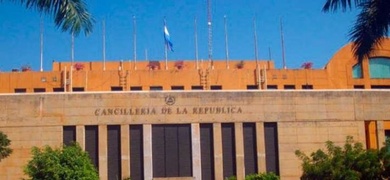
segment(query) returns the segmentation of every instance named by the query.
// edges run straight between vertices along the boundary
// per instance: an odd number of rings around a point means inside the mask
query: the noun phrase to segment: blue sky
[[[224,14],[227,18],[230,60],[254,60],[253,20],[256,16],[259,59],[269,59],[269,48],[271,52],[271,56],[277,68],[282,68],[282,53],[279,20],[282,16],[284,33],[286,63],[288,68],[299,68],[301,64],[307,61],[313,62],[315,68],[322,68],[337,51],[349,41],[348,33],[355,20],[357,11],[347,12],[323,13],[321,9],[325,0],[306,1],[302,3],[289,0],[212,0],[213,42],[213,59],[225,59]],[[164,60],[163,20],[165,16],[175,51],[168,54],[168,60],[183,60],[195,59],[194,36],[194,18],[197,17],[199,59],[208,59],[207,35],[207,15],[206,0],[199,1],[187,0],[155,0],[151,1],[139,0],[87,0],[88,8],[96,21],[93,33],[87,37],[82,34],[75,39],[75,61],[102,61],[102,19],[106,20],[106,61],[113,61],[133,59],[133,14],[137,18],[137,60],[145,60],[145,48],[148,52],[148,60]],[[3,1],[0,5],[0,71],[9,71],[13,68],[19,68],[24,65],[29,65],[35,70],[39,70],[40,64],[40,14],[33,10],[27,10],[18,4]],[[55,27],[52,17],[47,14],[44,18],[44,71],[51,70],[52,61],[69,61],[71,56],[71,37],[69,33],[63,32]]]

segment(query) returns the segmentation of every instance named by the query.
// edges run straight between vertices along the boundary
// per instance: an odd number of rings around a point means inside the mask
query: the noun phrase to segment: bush
[[[265,172],[267,173],[251,174],[245,176],[245,180],[279,180],[280,178],[275,173],[271,172]],[[230,177],[225,178],[225,180],[234,180],[238,179],[234,176],[230,176]]]
[[[390,140],[386,141],[385,146],[379,150],[370,149],[368,150],[364,149],[362,144],[358,142],[354,142],[352,137],[348,136],[344,147],[335,146],[333,142],[329,141],[326,142],[326,152],[320,149],[315,152],[311,153],[310,157],[298,150],[295,153],[298,158],[302,160],[302,166],[303,172],[301,179],[305,180],[314,179],[384,179],[389,178],[390,168]]]
[[[26,174],[32,179],[40,179],[63,180],[71,179],[75,180],[80,179],[97,180],[99,179],[97,171],[91,161],[87,153],[82,150],[78,144],[72,144],[72,145],[61,148],[54,149],[48,146],[41,149],[33,146],[32,153],[33,157],[28,163],[24,170],[25,174]]]
[[[12,142],[8,139],[7,135],[0,131],[0,161],[5,158],[9,156],[12,152],[12,149],[10,148],[9,147],[11,143]]]

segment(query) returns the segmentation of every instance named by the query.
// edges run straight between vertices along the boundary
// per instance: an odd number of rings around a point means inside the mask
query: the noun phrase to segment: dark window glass
[[[47,91],[44,89],[46,88],[34,88],[34,93],[39,93]]]
[[[278,136],[277,123],[273,122],[265,122],[264,125],[265,150],[266,158],[266,171],[269,172],[273,172],[279,175],[279,165]]]
[[[210,88],[212,90],[222,90],[222,86],[220,85],[211,85]]]
[[[267,89],[277,89],[277,85],[267,85]]]
[[[364,85],[354,85],[354,89],[364,89]]]
[[[200,136],[201,156],[201,163],[202,179],[213,180],[215,179],[214,170],[214,153],[213,128],[213,124],[207,124],[209,123],[205,124],[200,124]]]
[[[250,90],[254,90],[258,89],[258,85],[247,85],[247,89]]]
[[[120,178],[122,176],[121,173],[121,137],[120,126],[118,125],[108,125],[107,128],[107,161],[108,179],[112,180]]]
[[[64,92],[64,88],[53,88],[53,92]]]
[[[116,87],[111,87],[111,91],[123,91],[123,87],[119,86],[114,86]]]
[[[295,85],[284,85],[284,89],[295,89]]]
[[[130,89],[132,91],[142,91],[142,86],[131,86]]]
[[[235,141],[235,131],[234,124],[232,123],[223,123],[221,124],[222,132],[222,138],[223,158],[223,176],[226,177],[235,176],[236,174],[236,162]]]
[[[63,126],[63,144],[66,145],[70,145],[71,143],[76,141],[76,126]]]
[[[26,93],[26,89],[24,88],[17,88],[16,90],[15,88],[15,93]]]
[[[144,165],[143,156],[144,158],[143,151],[143,126],[141,125],[130,125],[130,165],[131,179],[134,180],[143,180],[144,178]]]
[[[203,90],[203,86],[191,86],[191,89],[194,90]]]
[[[84,87],[74,87],[72,88],[73,92],[80,92],[84,91]]]
[[[184,86],[172,86],[171,89],[174,90],[184,90]]]
[[[373,85],[372,84],[371,89],[390,89],[390,85]]]
[[[159,91],[163,90],[162,86],[150,86],[150,90],[153,91]]]
[[[302,85],[302,89],[313,89],[313,85]]]

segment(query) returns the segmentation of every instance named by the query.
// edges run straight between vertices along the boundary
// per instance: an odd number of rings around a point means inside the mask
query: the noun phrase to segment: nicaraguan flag
[[[170,37],[166,24],[164,24],[164,34],[165,44],[169,50],[173,52],[174,51],[173,49],[173,45],[171,41],[170,42]]]

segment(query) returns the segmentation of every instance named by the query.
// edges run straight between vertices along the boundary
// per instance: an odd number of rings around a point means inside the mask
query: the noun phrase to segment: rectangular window
[[[63,144],[69,146],[67,145],[71,145],[71,143],[76,141],[76,126],[63,126]]]
[[[191,136],[191,126],[187,124],[183,124],[179,125],[152,125],[152,146],[153,168],[153,177],[188,177],[192,176],[192,154],[191,147],[192,149]]]
[[[205,124],[200,124],[200,136],[201,156],[201,163],[202,179],[214,180],[214,153],[213,128],[213,124],[209,123]]]
[[[140,180],[144,179],[144,165],[143,156],[144,158],[143,149],[143,126],[141,125],[130,125],[130,165],[131,179],[136,180]]]
[[[42,93],[46,91],[45,88],[34,88],[34,93]]]
[[[264,125],[264,132],[265,144],[266,164],[266,172],[273,172],[278,175],[279,175],[279,164],[278,135],[277,123],[275,122],[265,122]]]
[[[235,142],[235,132],[234,123],[222,123],[222,138],[223,158],[223,176],[226,177],[235,176],[236,174],[236,161]]]
[[[107,161],[108,179],[117,179],[122,176],[121,173],[121,138],[120,125],[108,125],[107,128]]]
[[[257,155],[257,148],[256,129],[256,124],[254,123],[245,123],[243,124],[244,142],[244,149],[245,169],[245,175],[253,174],[258,172]]]
[[[123,87],[119,86],[112,86],[111,89],[111,91],[123,91]]]
[[[352,77],[356,79],[362,78],[363,76],[362,72],[362,68],[361,63],[359,63],[355,65],[352,67]]]
[[[354,89],[364,89],[364,85],[354,85]]]
[[[388,85],[373,85],[372,84],[371,89],[390,89],[390,86]]]
[[[97,170],[98,168],[99,170],[99,150],[98,145],[99,147],[98,138],[99,140],[98,130],[98,126],[94,125],[90,126],[85,126],[85,151],[88,152],[90,158],[92,163],[93,163]]]
[[[302,85],[302,89],[313,89],[313,85]]]
[[[150,86],[150,90],[153,91],[159,91],[163,90],[162,86]]]
[[[171,86],[171,89],[174,90],[184,90],[184,86]]]
[[[130,91],[142,91],[142,86],[131,86],[130,89]]]
[[[247,85],[247,90],[257,90],[258,89],[258,85]]]
[[[210,88],[212,90],[222,90],[222,86],[220,85],[211,85]]]
[[[72,90],[74,92],[80,92],[84,91],[84,87],[73,87]]]
[[[26,89],[24,88],[17,88],[13,91],[15,91],[15,93],[26,93]]]
[[[194,90],[203,90],[203,86],[191,86],[191,89]]]
[[[277,86],[278,85],[267,85],[267,89],[273,90],[274,89],[278,89]]]
[[[64,92],[64,88],[53,88],[53,92]]]
[[[284,85],[284,89],[289,90],[291,90],[295,89],[295,85]]]

